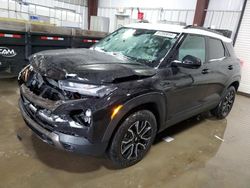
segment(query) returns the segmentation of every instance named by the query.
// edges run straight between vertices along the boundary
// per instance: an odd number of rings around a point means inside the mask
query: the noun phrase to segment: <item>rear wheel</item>
[[[219,104],[216,108],[211,111],[211,113],[217,117],[217,118],[222,119],[226,117],[230,112],[234,103],[236,91],[234,87],[232,86],[230,87],[229,87],[224,95],[221,100]]]
[[[143,110],[134,113],[129,116],[125,120],[120,126],[113,138],[111,145],[108,152],[110,158],[116,166],[123,167],[127,167],[132,165],[138,162],[145,156],[147,152],[150,148],[154,140],[157,130],[156,119],[152,112],[147,110]]]

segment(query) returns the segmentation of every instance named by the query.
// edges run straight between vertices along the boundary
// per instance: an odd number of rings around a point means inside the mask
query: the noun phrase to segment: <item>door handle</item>
[[[228,68],[229,70],[233,70],[233,65],[229,65]]]
[[[202,74],[206,74],[211,72],[211,70],[207,69],[203,69],[202,72]]]

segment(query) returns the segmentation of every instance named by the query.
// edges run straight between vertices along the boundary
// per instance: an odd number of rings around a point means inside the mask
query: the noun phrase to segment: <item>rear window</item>
[[[225,49],[221,41],[217,39],[209,38],[208,42],[209,48],[209,58],[210,62],[212,60],[219,59],[225,57]]]

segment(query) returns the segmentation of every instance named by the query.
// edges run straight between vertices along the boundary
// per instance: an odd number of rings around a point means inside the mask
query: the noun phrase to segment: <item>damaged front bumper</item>
[[[19,105],[23,118],[30,129],[41,139],[45,142],[57,148],[62,149],[73,152],[92,155],[100,155],[104,153],[107,147],[108,143],[100,141],[94,141],[93,136],[95,131],[93,129],[93,120],[90,125],[86,125],[78,123],[78,122],[70,117],[70,112],[77,110],[74,105],[74,101],[66,104],[65,102],[61,101],[54,101],[40,97],[36,95],[31,91],[23,83],[20,88],[21,97],[19,101]],[[62,112],[63,109],[66,112]]]

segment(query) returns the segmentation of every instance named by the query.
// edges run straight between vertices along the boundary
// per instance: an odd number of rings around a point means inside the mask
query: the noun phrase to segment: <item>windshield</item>
[[[175,42],[177,38],[177,33],[173,33],[169,32],[152,30],[141,29],[127,28],[121,28],[105,38],[101,41],[93,46],[93,49],[114,54],[117,54],[125,56],[130,59],[136,60],[137,62],[146,64],[146,65],[154,67],[157,66],[157,61],[164,57],[168,52]]]

